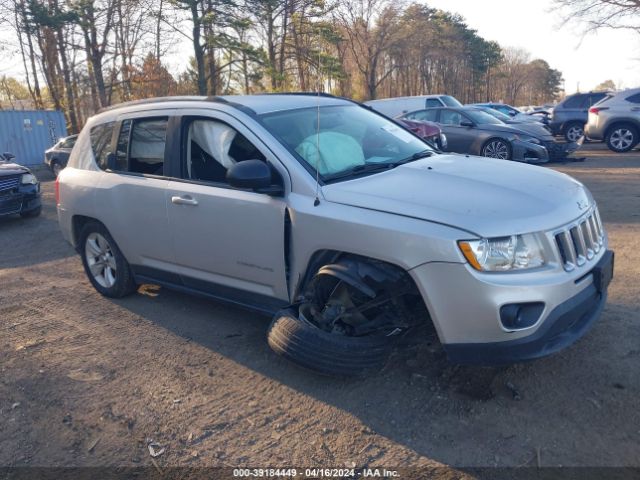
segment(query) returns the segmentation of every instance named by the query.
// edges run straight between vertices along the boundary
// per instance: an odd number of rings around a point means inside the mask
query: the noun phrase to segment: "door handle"
[[[631,110],[632,111],[637,112],[635,111],[640,111],[640,107],[635,107],[631,108]]]
[[[173,196],[172,195],[171,200],[173,204],[182,205],[198,206],[198,201],[192,197],[187,195],[188,196]]]

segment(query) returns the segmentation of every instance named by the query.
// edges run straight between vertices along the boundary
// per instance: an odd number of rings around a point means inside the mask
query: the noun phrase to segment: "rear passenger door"
[[[168,188],[169,201],[167,207],[177,266],[184,284],[190,288],[245,304],[273,310],[288,302],[284,252],[285,236],[285,198],[230,187],[226,179],[226,172],[232,165],[245,160],[258,159],[273,165],[275,158],[247,128],[231,116],[221,111],[205,116],[183,117],[180,130],[180,169]],[[283,185],[283,176],[272,167],[273,183]]]
[[[179,276],[170,274],[174,258],[168,226],[166,190],[169,182],[165,174],[168,162],[166,155],[166,140],[170,116],[155,113],[147,116],[120,119],[116,124],[114,138],[111,145],[110,155],[106,155],[97,163],[105,172],[100,182],[96,199],[98,211],[103,212],[103,221],[134,270],[136,274],[169,281],[179,280]],[[115,162],[109,162],[109,156],[115,156]]]

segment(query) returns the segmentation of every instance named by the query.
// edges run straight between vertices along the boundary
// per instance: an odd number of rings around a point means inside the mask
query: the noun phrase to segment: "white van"
[[[463,105],[455,98],[448,95],[424,95],[420,96],[409,96],[367,101],[365,104],[386,116],[392,118],[399,116],[406,113],[427,108],[436,107],[460,107]]]

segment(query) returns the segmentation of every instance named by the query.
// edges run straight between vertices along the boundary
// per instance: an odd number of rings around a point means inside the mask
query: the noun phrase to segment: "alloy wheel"
[[[577,142],[584,134],[583,128],[579,126],[574,125],[569,128],[566,135],[567,139],[572,142]]]
[[[492,158],[501,159],[508,159],[509,153],[509,149],[507,145],[504,141],[498,140],[493,140],[484,147],[483,152],[483,156]]]
[[[92,276],[98,284],[105,288],[110,288],[114,286],[116,282],[116,261],[111,246],[105,237],[99,233],[93,232],[87,236],[85,247],[85,253],[87,264]]]
[[[619,128],[612,132],[610,139],[610,142],[614,149],[621,151],[627,150],[632,144],[634,140],[634,136],[633,132],[626,128]]]

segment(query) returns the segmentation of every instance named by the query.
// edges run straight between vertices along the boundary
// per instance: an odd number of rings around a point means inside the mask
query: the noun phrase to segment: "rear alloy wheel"
[[[577,142],[580,138],[584,136],[584,130],[582,126],[578,123],[573,123],[568,125],[565,131],[565,139],[569,142]]]
[[[88,224],[83,228],[80,239],[81,254],[85,271],[91,283],[98,292],[108,297],[119,298],[127,295],[135,291],[136,287],[129,265],[113,239],[104,226],[93,222]]]
[[[622,124],[613,127],[608,133],[605,140],[609,149],[618,153],[623,153],[632,149],[639,141],[637,130],[632,125]]]
[[[481,155],[486,157],[505,160],[509,160],[511,157],[511,151],[510,146],[505,140],[499,139],[492,139],[487,142],[482,149]]]

